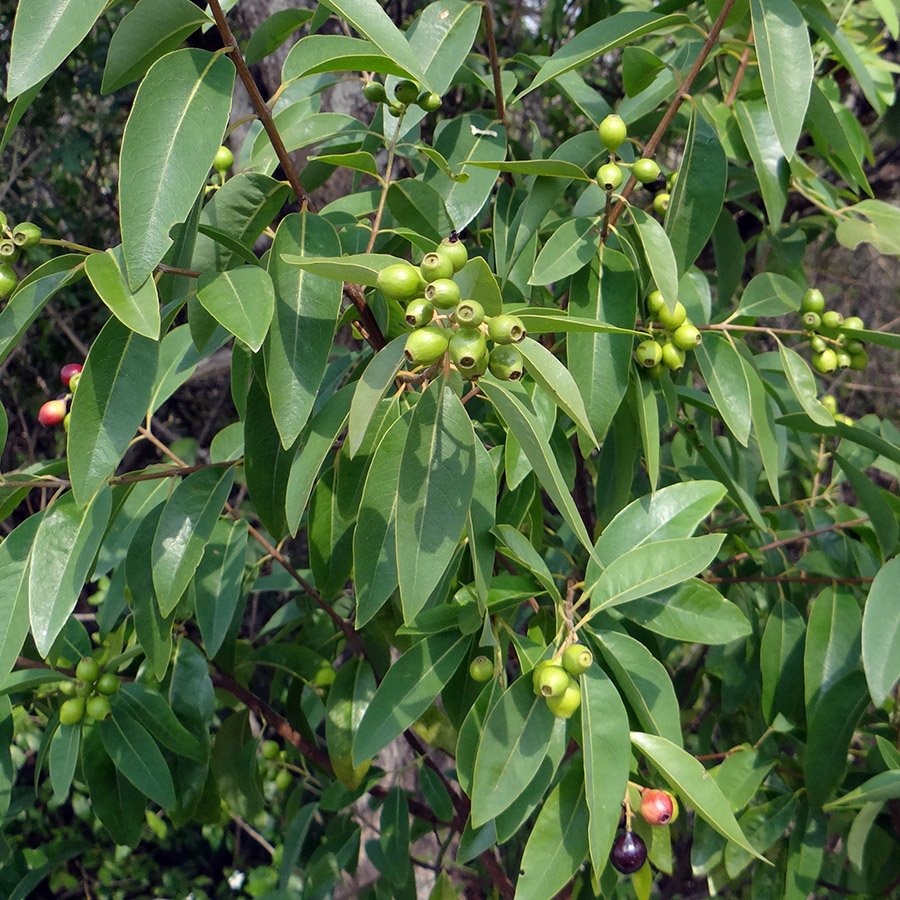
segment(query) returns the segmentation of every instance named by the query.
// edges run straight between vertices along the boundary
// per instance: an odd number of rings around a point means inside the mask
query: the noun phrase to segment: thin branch
[[[718,584],[759,583],[798,583],[821,584],[868,584],[874,581],[874,577],[846,578],[822,577],[811,577],[802,575],[800,576],[756,576],[734,577],[700,577],[705,583]]]
[[[505,128],[508,128],[502,83],[501,71],[495,37],[495,23],[490,0],[482,0],[484,29],[488,47],[488,54],[493,83],[497,116]]]
[[[751,48],[753,41],[753,30],[751,26],[747,39],[747,45],[744,49],[741,55],[738,69],[727,96],[725,100],[725,105],[730,107],[734,102],[744,76],[748,67]]]

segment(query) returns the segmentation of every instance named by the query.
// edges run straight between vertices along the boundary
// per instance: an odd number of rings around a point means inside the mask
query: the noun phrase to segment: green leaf
[[[515,900],[545,900],[556,895],[568,882],[584,860],[588,851],[588,806],[585,800],[586,786],[576,755],[566,773],[546,799],[526,843],[520,866],[521,873],[516,886]]]
[[[803,694],[802,686],[805,625],[802,617],[793,604],[781,599],[773,608],[767,620],[760,647],[760,668],[762,679],[762,710],[767,722],[771,723],[779,712],[795,723],[802,716]]]
[[[277,50],[284,42],[288,40],[296,29],[312,18],[314,14],[313,10],[305,9],[284,9],[272,13],[257,26],[250,38],[244,50],[245,61],[250,65],[254,65]]]
[[[474,433],[471,422],[459,399],[449,386],[438,380],[420,398],[413,412],[402,457],[396,520],[396,544],[397,566],[404,621],[410,622],[422,607],[449,565],[465,526],[474,487],[475,469]]]
[[[380,819],[380,844],[386,859],[391,861],[386,875],[393,884],[402,885],[408,876],[410,864],[409,859],[410,849],[409,806],[405,792],[402,788],[396,787],[390,790],[383,803]]]
[[[437,243],[452,230],[452,225],[441,195],[430,185],[420,180],[408,178],[392,182],[388,190],[387,199],[387,206],[394,218],[397,226],[409,228],[418,234]]]
[[[900,797],[900,771],[894,770],[882,772],[866,780],[860,785],[841,797],[824,805],[824,809],[828,811],[839,809],[855,808],[868,803],[878,803]]]
[[[28,591],[30,552],[42,514],[38,513],[29,517],[5,537],[0,546],[0,684],[4,681],[13,669],[24,644],[30,626],[28,610]]]
[[[194,345],[188,324],[171,329],[165,336],[160,344],[157,370],[148,410],[154,413],[183,384],[190,378],[202,356]]]
[[[476,470],[473,496],[467,520],[466,528],[469,551],[480,611],[483,611],[488,602],[496,549],[494,537],[491,531],[496,523],[497,478],[490,456],[479,439],[475,441]]]
[[[534,547],[530,540],[517,529],[507,524],[498,524],[494,530],[494,534],[499,538],[503,545],[501,552],[533,575],[535,579],[555,602],[561,602],[561,595],[551,573],[544,560]]]
[[[462,270],[454,275],[454,279],[460,288],[461,297],[479,301],[484,308],[486,315],[492,316],[501,314],[503,310],[503,304],[502,295],[495,276],[487,262],[483,257],[475,256],[468,261]]]
[[[750,623],[739,607],[725,599],[714,587],[698,580],[692,580],[671,591],[630,602],[620,611],[624,616],[653,632],[679,641],[712,645],[725,644],[751,635]]]
[[[17,97],[12,105],[12,109],[9,111],[0,141],[0,156],[4,153],[19,123],[48,80],[50,76],[47,76]]]
[[[111,38],[102,80],[101,93],[111,93],[142,77],[156,60],[179,47],[181,43],[202,25],[211,24],[211,20],[200,7],[188,0],[141,0],[119,23]]]
[[[470,642],[470,636],[450,633],[439,633],[425,638],[414,645],[392,664],[375,693],[359,724],[353,743],[353,764],[357,765],[374,756],[410,726],[431,704],[466,656]]]
[[[208,758],[208,746],[200,741],[178,720],[169,704],[162,695],[139,682],[123,684],[120,692],[112,696],[111,703],[114,713],[121,711],[138,721],[154,736],[155,740],[175,753],[202,762]]]
[[[365,135],[365,130],[361,122],[350,116],[338,113],[311,113],[303,104],[294,104],[276,115],[275,124],[281,135],[287,151],[291,152],[338,138],[353,142],[361,141]],[[260,129],[255,139],[246,168],[270,174],[278,167],[278,160],[265,131]],[[302,106],[296,111],[295,106]]]
[[[617,829],[630,766],[628,715],[617,690],[599,666],[593,664],[580,678],[582,701],[580,709],[585,793],[589,819],[587,830],[592,866],[596,873],[603,871]]]
[[[309,561],[317,589],[324,597],[329,599],[338,595],[342,590],[352,571],[351,551],[354,521],[351,515],[344,515],[339,505],[338,482],[339,470],[332,468],[326,472],[316,485],[310,504],[307,535],[309,547]]]
[[[243,266],[220,274],[209,273],[199,278],[197,296],[202,306],[227,330],[245,343],[255,352],[260,349],[267,333],[274,313],[275,299],[272,279],[266,271],[255,266]]]
[[[176,799],[171,773],[155,741],[144,727],[123,709],[114,709],[112,716],[98,725],[103,745],[116,767],[136,788],[165,809],[175,805]]]
[[[666,67],[666,63],[654,53],[641,47],[626,47],[622,55],[622,79],[626,96],[634,97],[642,92],[652,84],[660,71]]]
[[[769,223],[774,228],[780,223],[786,206],[789,175],[789,169],[778,139],[771,117],[764,101],[760,99],[748,102],[740,101],[735,102],[734,111],[742,138],[752,161],[754,173],[758,181]]]
[[[757,858],[764,859],[750,844],[734,817],[729,803],[716,782],[696,759],[663,737],[632,731],[631,738],[633,744],[657,769],[670,786],[693,807],[694,811],[715,830]]]
[[[79,507],[72,492],[61,495],[45,513],[38,527],[31,550],[28,587],[29,609],[32,636],[39,654],[46,659],[54,642],[74,609],[104,535],[111,511],[111,491],[104,486],[87,504]]]
[[[605,664],[642,727],[661,735],[680,746],[682,741],[679,707],[671,680],[665,668],[640,642],[622,632],[592,632]]]
[[[0,696],[4,696],[23,693],[30,693],[36,688],[46,684],[50,684],[64,680],[69,680],[64,674],[47,669],[37,669],[35,670],[17,670],[9,674],[0,685]]]
[[[548,159],[535,159],[531,160],[492,160],[470,161],[463,164],[467,166],[475,166],[495,171],[512,173],[527,176],[555,177],[585,181],[593,181],[582,168],[570,162],[564,160]]]
[[[363,660],[351,660],[340,667],[328,692],[325,726],[327,749],[337,776],[348,789],[354,790],[362,783],[371,763],[367,758],[356,766],[352,765],[352,747],[354,736],[376,690],[375,678],[370,666]]]
[[[715,131],[700,114],[695,105],[685,140],[685,147],[665,219],[665,230],[669,237],[679,273],[686,273],[704,248],[713,232],[724,201],[727,176],[727,162],[725,153]]]
[[[747,375],[742,358],[727,337],[706,332],[702,343],[697,346],[695,353],[700,370],[723,421],[741,445],[748,446],[751,421],[751,398]]]
[[[742,355],[751,398],[751,418],[754,436],[769,486],[776,503],[780,503],[781,451],[779,445],[779,436],[776,432],[775,421],[772,404],[761,379],[756,370],[751,359],[748,359],[746,353]]]
[[[91,253],[85,260],[85,272],[98,295],[110,310],[127,328],[153,340],[158,340],[160,331],[160,319],[159,304],[155,281],[150,277],[134,291],[129,288],[125,274],[121,248],[117,247],[102,253]]]
[[[623,12],[608,17],[587,27],[555,52],[541,67],[531,84],[518,95],[519,99],[549,81],[619,47],[627,45],[647,34],[656,33],[688,24],[687,17],[680,14],[661,16],[647,12]]]
[[[848,207],[848,211],[861,218],[845,218],[838,223],[836,233],[837,241],[843,246],[854,251],[862,241],[869,243],[881,253],[892,255],[900,255],[900,216],[896,207],[882,201],[874,200],[865,200],[853,206]],[[892,341],[888,346],[897,346],[897,334],[880,333],[883,339]]]
[[[533,693],[531,672],[527,672],[505,691],[487,715],[478,747],[473,774],[471,819],[473,826],[478,827],[492,819],[509,807],[529,784],[543,761],[553,733],[554,717],[543,698]]]
[[[750,8],[758,65],[768,108],[785,157],[790,160],[793,156],[803,127],[809,102],[813,76],[813,59],[807,27],[802,14],[792,0],[751,0]]]
[[[368,428],[382,398],[393,383],[404,357],[403,353],[406,337],[402,335],[392,341],[374,356],[357,382],[353,394],[350,409],[347,441],[350,457],[354,457],[361,447]]]
[[[50,75],[82,41],[106,6],[106,0],[19,0],[12,37],[6,95],[9,102]]]
[[[678,298],[678,269],[672,246],[666,232],[656,219],[642,210],[631,206],[629,211],[634,221],[639,239],[653,280],[671,310]]]
[[[279,874],[278,886],[279,890],[287,890],[295,866],[299,857],[315,814],[317,810],[317,803],[307,803],[298,810],[289,823],[285,831]]]
[[[802,288],[793,280],[782,275],[767,272],[754,276],[743,291],[738,308],[741,314],[749,316],[776,316],[799,310],[803,292]]]
[[[900,675],[900,621],[896,614],[896,578],[900,577],[900,557],[895,557],[881,568],[870,587],[863,615],[862,632],[862,662],[872,700],[877,707],[881,706],[891,693]]]
[[[195,49],[182,49],[164,56],[152,66],[139,87],[123,136],[120,161],[119,202],[120,227],[129,285],[134,288],[143,283],[163,257],[171,244],[169,230],[187,217],[208,176],[213,158],[222,141],[230,112],[235,72],[233,64],[224,56]]]
[[[251,731],[248,711],[239,711],[226,718],[217,732],[210,757],[210,767],[218,792],[225,804],[243,818],[251,820],[263,812],[264,804],[257,755],[258,740]]]
[[[840,332],[852,339],[856,339],[865,342],[887,347],[893,350],[900,350],[900,335],[891,332],[881,331],[876,331],[865,329],[848,329],[840,328]]]
[[[282,258],[285,263],[298,267],[314,275],[343,282],[352,283],[373,287],[377,286],[377,278],[380,271],[390,265],[402,262],[399,258],[384,254],[365,253],[342,256],[316,257],[312,256],[304,257],[293,254],[283,254]]]
[[[77,765],[81,741],[82,729],[80,725],[60,725],[53,735],[48,754],[48,758],[50,782],[53,789],[53,801],[63,803],[67,798]]]
[[[832,415],[817,398],[817,387],[815,379],[807,364],[797,352],[779,342],[779,352],[782,366],[792,392],[808,416],[816,423],[823,426],[831,426],[835,423]]]
[[[538,285],[547,285],[561,280],[583,268],[596,256],[600,232],[599,220],[594,217],[567,218],[554,232],[544,245],[535,263],[529,284]]]
[[[783,416],[777,419],[777,423],[793,430],[840,437],[881,454],[894,463],[900,464],[900,447],[893,443],[861,427],[849,426],[835,421],[830,427],[820,425],[804,414],[796,413]]]
[[[151,554],[153,581],[161,616],[168,616],[176,607],[182,595],[192,580],[234,482],[234,468],[216,468],[210,467],[194,473],[186,478],[175,490],[163,509],[155,532]]]

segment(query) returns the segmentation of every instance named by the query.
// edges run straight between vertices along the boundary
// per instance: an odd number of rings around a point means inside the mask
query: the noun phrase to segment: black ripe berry
[[[647,848],[642,838],[633,832],[625,831],[618,835],[614,841],[610,856],[610,860],[614,868],[622,874],[632,874],[638,871],[643,865],[647,856]]]

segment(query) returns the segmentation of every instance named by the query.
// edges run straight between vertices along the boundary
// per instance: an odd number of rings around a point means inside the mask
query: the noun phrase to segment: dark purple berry
[[[641,837],[634,833],[626,831],[619,834],[614,841],[610,856],[610,860],[614,868],[622,874],[632,874],[638,871],[643,865],[647,856],[647,848]]]

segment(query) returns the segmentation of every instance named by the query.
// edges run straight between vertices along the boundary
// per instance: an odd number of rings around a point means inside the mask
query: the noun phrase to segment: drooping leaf
[[[374,356],[356,384],[351,401],[347,440],[351,458],[355,456],[363,442],[368,427],[380,401],[392,383],[403,359],[403,350],[406,338],[402,335],[392,341]]]
[[[0,543],[0,684],[10,674],[22,649],[30,626],[28,608],[29,560],[32,546],[42,514],[38,513],[27,518]]]
[[[830,426],[834,424],[832,415],[817,398],[817,386],[812,372],[801,356],[794,350],[779,343],[779,352],[784,372],[793,393],[808,416],[815,422],[823,426]]]
[[[863,615],[862,634],[862,662],[871,697],[876,706],[881,706],[893,689],[900,676],[900,623],[896,614],[896,583],[894,579],[900,576],[900,558],[894,558],[881,569],[870,587]]]
[[[583,268],[596,256],[600,231],[598,219],[591,217],[577,217],[564,220],[545,243],[535,263],[529,283],[536,285],[545,285],[562,280]]]
[[[750,406],[751,400],[747,374],[741,357],[726,337],[707,332],[702,343],[696,349],[695,355],[709,391],[724,422],[735,437],[743,446],[747,446],[751,423]]]
[[[635,224],[638,237],[653,280],[657,288],[662,294],[669,308],[673,308],[678,296],[679,271],[673,249],[669,236],[657,220],[641,209],[631,207],[630,212]]]
[[[750,101],[736,101],[734,109],[740,132],[753,164],[753,171],[758,181],[769,224],[775,228],[781,221],[786,204],[789,175],[788,166],[764,99]]]
[[[113,314],[128,328],[152,340],[158,340],[160,331],[160,317],[158,296],[155,282],[150,277],[134,291],[129,288],[125,273],[121,247],[101,253],[90,254],[85,260],[85,271],[94,289]]]
[[[202,306],[227,330],[245,343],[255,352],[259,350],[267,333],[274,312],[275,300],[272,280],[267,272],[255,266],[243,266],[238,268],[216,274],[212,273],[202,276],[198,282],[197,298]]]

